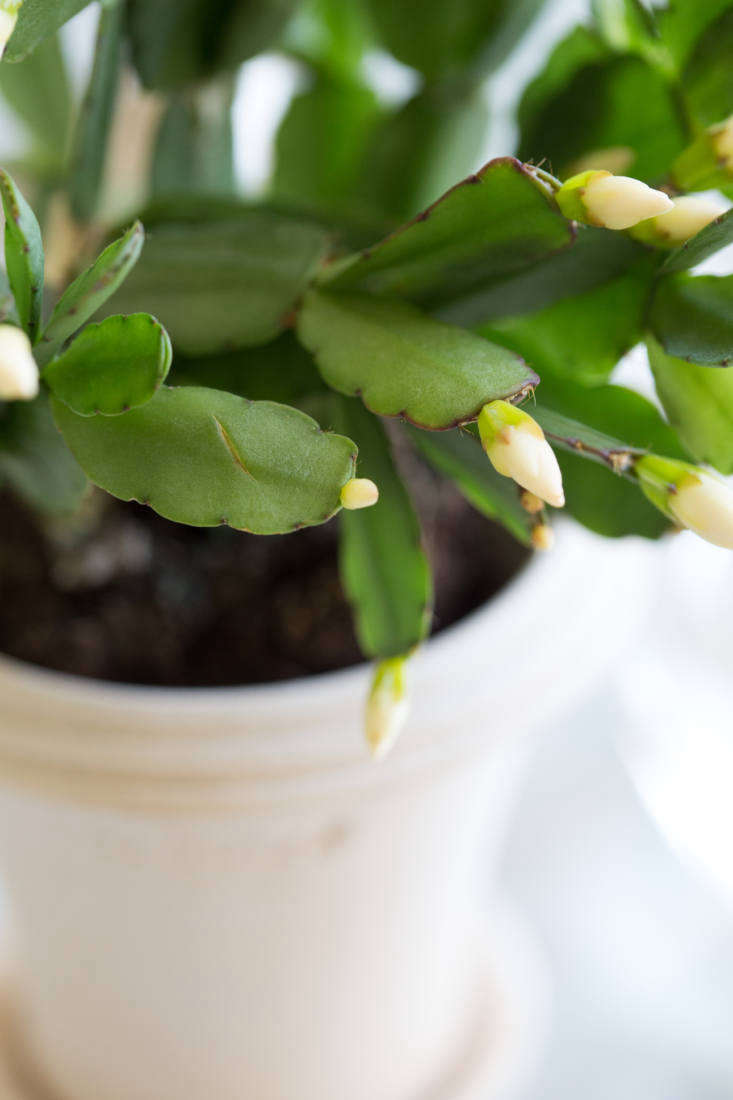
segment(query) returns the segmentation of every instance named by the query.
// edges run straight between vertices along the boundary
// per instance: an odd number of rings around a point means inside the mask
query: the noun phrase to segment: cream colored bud
[[[341,505],[348,510],[356,510],[372,506],[377,503],[379,496],[379,491],[377,486],[372,480],[364,478],[352,478],[342,487],[340,495]]]
[[[0,0],[0,59],[2,58],[7,44],[14,30],[17,21],[18,13],[22,0]]]
[[[365,721],[365,732],[367,741],[374,758],[379,760],[384,758],[391,749],[404,726],[409,712],[406,671],[407,657],[401,656],[383,660],[377,665],[366,706]]]
[[[600,173],[591,177],[585,186],[582,197],[583,203],[594,224],[614,230],[628,229],[639,222],[659,215],[672,209],[672,200],[663,192],[649,187],[640,180],[630,177]]]
[[[564,497],[561,472],[553,450],[547,442],[540,426],[530,415],[504,401],[494,401],[484,407],[479,415],[478,424],[482,444],[489,459],[499,474],[513,478],[520,486],[547,503],[557,507],[564,506]]]
[[[675,492],[670,493],[668,504],[671,514],[683,526],[693,531],[708,542],[733,550],[733,490],[727,482],[699,468],[694,476],[684,479]]]
[[[530,514],[536,514],[544,508],[544,501],[534,494],[526,490],[521,493],[520,500],[521,506]]]
[[[30,341],[25,332],[11,324],[0,324],[0,400],[32,399],[37,395],[39,387],[39,375],[37,366],[32,353]]]
[[[728,204],[719,196],[709,196],[685,195],[672,199],[674,208],[654,218],[654,227],[671,242],[683,242],[694,236],[728,209]]]
[[[713,145],[717,158],[722,161],[728,171],[733,171],[733,114],[723,123],[719,126],[712,129],[712,134]]]
[[[539,523],[532,528],[531,539],[532,545],[535,550],[542,551],[550,551],[554,546],[555,539],[554,532],[551,526],[543,523]]]

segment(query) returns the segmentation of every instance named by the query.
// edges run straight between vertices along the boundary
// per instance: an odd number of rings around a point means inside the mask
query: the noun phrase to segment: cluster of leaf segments
[[[18,321],[31,334],[57,426],[81,469],[93,482],[120,498],[140,500],[172,520],[202,526],[223,524],[260,533],[281,532],[324,521],[338,510],[341,486],[354,474],[358,445],[360,474],[377,480],[382,494],[379,508],[343,516],[343,571],[359,616],[360,637],[366,653],[381,657],[404,652],[419,642],[427,627],[430,581],[416,521],[392,458],[384,429],[371,412],[411,422],[410,436],[427,460],[456,480],[473,503],[527,541],[530,524],[511,485],[492,471],[473,433],[465,430],[485,403],[498,398],[519,401],[531,394],[540,379],[517,352],[431,314],[420,306],[452,296],[447,313],[497,281],[533,278],[536,296],[552,294],[552,267],[576,248],[578,228],[564,219],[531,169],[507,157],[491,163],[389,238],[343,261],[324,264],[326,240],[319,231],[280,224],[278,216],[252,213],[221,233],[220,278],[208,287],[212,298],[227,286],[240,308],[231,315],[225,342],[273,356],[259,371],[276,370],[279,354],[294,361],[289,380],[292,397],[325,401],[325,385],[340,396],[321,406],[336,435],[290,404],[252,399],[245,370],[233,390],[201,385],[206,369],[190,318],[202,305],[203,278],[184,258],[195,250],[195,232],[156,231],[149,268],[141,264],[139,286],[130,275],[143,245],[143,229],[137,222],[68,287],[44,325],[42,318],[43,253],[36,219],[8,175],[0,176],[6,223],[6,263]],[[555,382],[533,413],[555,445],[624,475],[631,456],[651,447],[668,454],[685,455],[672,430],[645,400],[619,387],[597,387],[588,394]],[[677,273],[675,253],[652,282],[649,312],[656,369],[664,371],[671,354],[686,354],[701,363],[712,362],[725,331],[689,318],[694,309],[711,311],[710,281]],[[109,299],[124,305],[127,296],[148,302],[167,319],[175,345],[190,354],[179,385],[165,385],[172,351],[167,333],[151,314],[117,312],[87,325]],[[299,346],[279,330],[294,320]],[[169,282],[158,268],[165,263],[182,273]],[[228,268],[226,250],[247,257]],[[544,265],[550,276],[544,287],[537,279]]]
[[[633,458],[649,450],[733,471],[733,374],[726,372],[733,343],[733,276],[690,276],[689,269],[733,239],[733,218],[727,214],[674,252],[653,252],[622,234],[576,226],[559,213],[545,174],[514,158],[499,158],[383,238],[351,254],[334,241],[334,220],[274,207],[192,198],[145,215],[149,241],[137,222],[70,285],[43,322],[43,248],[36,219],[10,177],[0,173],[8,286],[0,285],[0,318],[23,326],[33,343],[44,386],[36,402],[8,404],[0,417],[0,475],[37,506],[68,510],[79,500],[88,479],[120,498],[141,500],[171,520],[275,534],[322,522],[339,510],[340,489],[357,471],[380,485],[379,506],[342,515],[341,565],[365,654],[382,658],[410,651],[429,629],[431,582],[417,520],[380,417],[393,417],[424,459],[455,482],[472,504],[528,543],[532,526],[512,483],[493,472],[471,426],[483,404],[498,398],[534,402],[530,409],[559,453],[569,512],[601,534],[659,536],[668,524],[634,485]],[[596,26],[577,29],[562,42],[522,98],[520,157],[550,156],[554,170],[564,177],[588,151],[608,149],[632,157],[625,167],[641,179],[660,181],[689,140],[677,103],[702,127],[733,111],[724,61],[731,34],[730,6],[720,0],[680,3],[659,14],[656,30],[634,0],[594,0]],[[475,80],[495,65],[520,31],[505,34],[495,4],[474,4],[463,34],[445,34],[438,5],[417,4],[412,16],[390,0],[368,0],[371,15],[387,49],[423,74],[424,88],[390,121],[399,172],[377,158],[369,165],[375,200],[394,224],[436,194],[486,123]],[[295,100],[278,136],[275,194],[334,204],[359,186],[354,119],[374,127],[374,102],[353,77],[360,59],[351,28],[333,17],[331,54],[314,62],[315,83]],[[153,192],[161,193],[181,169],[177,139],[186,123],[176,91],[210,76],[196,57],[155,46],[178,6],[130,1],[127,27],[137,69],[146,85],[174,92],[156,152]],[[105,4],[71,196],[77,217],[91,217],[101,170],[112,74],[119,62],[122,5]],[[65,0],[57,5],[30,2],[7,51],[10,61],[51,48],[40,41],[86,2]],[[619,356],[645,338],[665,421],[650,402],[607,379]],[[273,27],[239,25],[232,14],[216,45],[216,66],[226,69],[266,45]],[[409,144],[428,125],[438,127],[425,151]],[[539,7],[539,0],[522,0],[517,27]],[[577,104],[614,103],[613,112],[577,111]],[[55,131],[42,114],[31,121],[51,142]],[[290,1],[273,7],[272,26],[284,24]],[[333,135],[326,151],[313,143],[313,133]],[[201,157],[198,185],[205,192],[207,157]],[[333,127],[334,103],[347,122]],[[421,36],[406,32],[420,14]]]

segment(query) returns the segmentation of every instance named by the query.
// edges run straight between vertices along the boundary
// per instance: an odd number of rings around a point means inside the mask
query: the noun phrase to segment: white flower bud
[[[630,177],[599,173],[590,178],[585,185],[582,196],[582,202],[594,224],[614,230],[628,229],[639,222],[664,213],[672,209],[672,200],[663,192],[649,187],[640,180]]]
[[[0,59],[2,58],[7,44],[15,28],[19,9],[23,0],[0,0]]]
[[[680,525],[690,529],[707,541],[724,548],[733,549],[733,489],[729,483],[704,469],[682,461],[648,453],[636,460],[635,469],[642,491],[654,505]]]
[[[707,541],[721,547],[733,549],[733,490],[726,482],[702,469],[698,469],[693,477],[683,480],[679,487],[669,496],[669,510],[675,519]]]
[[[726,121],[713,129],[712,134],[713,145],[717,158],[722,161],[725,167],[729,172],[733,172],[733,116],[730,116]]]
[[[37,395],[39,387],[39,375],[37,366],[32,353],[30,341],[25,332],[11,324],[0,324],[0,400],[31,399]]]
[[[485,452],[498,473],[513,478],[520,486],[549,504],[561,508],[565,503],[560,469],[553,450],[547,442],[541,428],[531,416],[504,401],[495,401],[483,407],[478,419],[479,432]]]
[[[379,496],[379,491],[377,486],[372,480],[364,478],[351,478],[342,488],[340,494],[341,505],[348,510],[355,510],[369,507],[377,503]]]
[[[383,660],[377,665],[366,707],[365,720],[365,730],[367,742],[375,759],[383,759],[391,749],[405,724],[409,710],[406,677],[406,657],[402,656]]]
[[[719,196],[709,196],[685,195],[674,198],[672,209],[654,218],[654,228],[671,242],[684,242],[692,237],[727,210],[728,204]]]

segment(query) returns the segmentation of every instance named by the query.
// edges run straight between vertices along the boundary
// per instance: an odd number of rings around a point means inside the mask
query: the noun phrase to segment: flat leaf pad
[[[573,243],[573,226],[559,213],[546,188],[528,167],[508,156],[491,161],[477,173],[463,180],[411,221],[334,272],[329,285],[338,289],[357,288],[379,293],[399,294],[423,301],[443,301],[537,261]]]
[[[116,415],[143,404],[150,399],[164,380],[171,363],[171,346],[167,334],[158,321],[147,314],[112,316],[101,323],[88,325],[68,348],[45,368],[42,377],[54,394],[77,413],[86,416],[97,414]]]
[[[71,450],[92,481],[120,499],[143,501],[165,518],[195,526],[227,525],[260,534],[279,533],[326,521],[339,507],[339,489],[353,474],[357,449],[349,439],[322,431],[314,420],[295,409],[267,401],[252,402],[231,394],[202,387],[162,388],[148,404],[117,417],[80,417],[55,398],[53,405],[56,422]]]
[[[432,319],[405,303],[391,302],[366,295],[340,294],[312,291],[306,297],[298,321],[298,336],[314,356],[326,383],[343,394],[361,396],[366,406],[381,415],[402,416],[416,425],[437,430],[450,428],[475,418],[484,404],[495,399],[519,399],[540,381],[519,356],[470,332]]]

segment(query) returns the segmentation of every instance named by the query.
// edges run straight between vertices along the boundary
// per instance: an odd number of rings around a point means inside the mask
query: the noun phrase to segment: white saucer
[[[483,929],[477,967],[475,1024],[452,1069],[426,1091],[404,1100],[516,1100],[529,1086],[543,1051],[549,1016],[549,998],[544,963],[534,938],[521,916],[503,906],[499,914],[494,913],[491,930]],[[15,1068],[10,1038],[8,982],[0,978],[0,1100],[55,1100],[52,1094],[20,1079]]]

